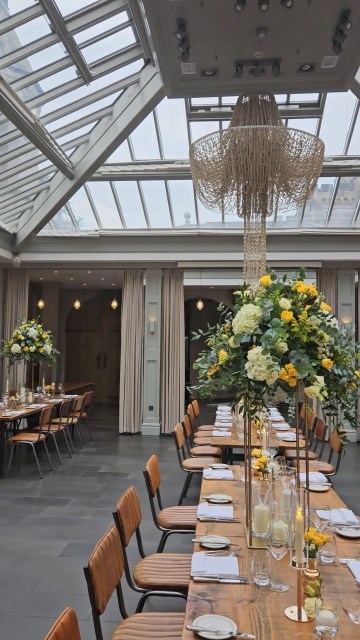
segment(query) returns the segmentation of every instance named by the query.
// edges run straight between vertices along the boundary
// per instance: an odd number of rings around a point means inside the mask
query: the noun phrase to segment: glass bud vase
[[[316,558],[308,558],[308,566],[304,569],[302,578],[304,591],[304,607],[309,619],[315,619],[315,607],[317,601],[321,600],[321,591],[322,579],[319,571],[317,568],[317,562]]]

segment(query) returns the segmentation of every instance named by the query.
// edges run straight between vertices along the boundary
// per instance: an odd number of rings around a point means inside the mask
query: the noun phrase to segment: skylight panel
[[[342,155],[344,151],[347,136],[351,122],[356,102],[356,96],[350,91],[342,93],[328,93],[326,99],[325,107],[319,135],[325,144],[325,155]]]
[[[315,136],[318,127],[319,119],[317,118],[300,118],[298,119],[288,119],[288,127],[305,131]]]
[[[147,225],[144,212],[137,184],[136,182],[126,181],[114,182],[116,191],[118,195],[121,207],[126,223],[128,229],[146,229]]]
[[[202,204],[197,197],[197,205],[199,217],[199,226],[206,226],[210,228],[215,227],[222,225],[222,216],[221,212],[217,212],[209,210]]]
[[[62,208],[51,220],[56,230],[72,229],[76,228],[73,223],[71,217],[66,209]],[[52,229],[49,224],[44,227],[44,231]]]
[[[67,54],[62,45],[58,43],[53,45],[26,58],[30,68],[24,70],[21,74],[18,74],[18,77],[25,75],[31,70],[32,71],[38,70],[45,67],[50,64],[66,57]]]
[[[139,160],[160,159],[160,152],[158,143],[153,115],[151,112],[139,125],[131,135],[130,137],[135,159]]]
[[[327,213],[332,200],[336,178],[330,177],[321,177],[318,181],[314,194],[306,205],[303,219],[301,227],[322,227],[325,222]]]
[[[100,228],[97,222],[84,188],[85,187],[81,187],[72,197],[69,202],[71,208],[75,216],[78,221],[80,229],[89,230],[94,230]]]
[[[90,64],[94,63],[99,60],[111,55],[116,51],[122,50],[136,42],[133,29],[129,27],[107,37],[102,38],[100,42],[96,42],[89,46],[81,48],[81,51],[87,63]]]
[[[81,9],[85,9],[87,7],[91,5],[96,4],[96,2],[88,2],[85,0],[56,0],[57,5],[64,17],[75,12]]]
[[[187,132],[186,114],[185,109],[185,104],[183,99],[174,99],[170,100],[165,97],[161,102],[156,109],[158,116],[159,126],[164,154],[164,158],[175,159],[184,159],[189,157],[189,144]]]
[[[191,142],[192,142],[208,134],[219,130],[219,121],[200,121],[198,122],[190,122],[190,126]]]
[[[20,47],[28,44],[44,36],[51,34],[51,31],[48,23],[44,16],[39,16],[41,17],[36,18],[17,27],[16,26],[15,32],[18,38]]]
[[[145,203],[151,227],[152,228],[171,228],[172,226],[168,202],[165,187],[165,181],[145,181],[141,182],[141,185],[145,200]]]
[[[14,15],[34,5],[34,0],[8,0],[7,4],[8,6],[9,13],[10,15]]]
[[[49,91],[54,88],[62,85],[78,77],[74,67],[69,67],[53,74],[50,74],[39,82],[41,88],[43,92]]]
[[[193,185],[191,180],[183,180],[179,181],[175,180],[170,180],[168,183],[172,205],[175,227],[190,227],[197,226],[194,196]]]
[[[89,27],[74,35],[74,39],[79,45],[86,41],[103,33],[128,21],[128,14],[124,11],[104,20],[100,21],[96,24]]]
[[[127,141],[124,141],[112,154],[112,155],[108,158],[107,163],[127,162],[131,162],[131,157]]]
[[[359,198],[360,190],[360,177],[344,177],[340,179],[334,204],[329,221],[329,226],[345,228],[351,226],[352,221]]]
[[[105,182],[91,182],[87,187],[91,195],[103,228],[106,229],[117,229],[122,228],[122,226],[120,218],[109,182],[103,181]]]

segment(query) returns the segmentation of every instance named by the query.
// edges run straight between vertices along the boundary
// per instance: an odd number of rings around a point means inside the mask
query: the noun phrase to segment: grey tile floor
[[[160,535],[153,525],[142,473],[146,461],[151,454],[157,452],[161,462],[163,500],[167,505],[176,504],[184,478],[178,466],[172,437],[118,436],[116,421],[116,408],[95,407],[92,419],[94,442],[87,441],[84,451],[76,447],[77,452],[71,460],[63,454],[63,466],[59,467],[53,451],[54,472],[48,471],[43,458],[44,478],[40,480],[30,454],[24,458],[20,473],[14,465],[7,479],[0,478],[0,640],[42,640],[56,617],[68,604],[75,609],[79,617],[83,640],[94,640],[94,634],[91,613],[83,571],[83,567],[96,542],[112,523],[112,511],[120,494],[132,483],[139,489],[142,503],[142,532],[146,553],[155,552]],[[359,462],[360,444],[349,444],[339,474],[334,481],[337,491],[349,506],[360,514],[360,495],[359,490],[360,468]],[[104,640],[110,640],[113,631],[120,618],[116,602],[112,600],[103,619]],[[192,551],[191,536],[174,536],[165,548],[169,551]],[[183,601],[173,600],[162,603],[154,600],[148,605],[149,609],[183,610]],[[129,614],[134,611],[138,596],[125,587],[125,596]],[[199,491],[199,483],[195,482],[190,488],[187,503],[196,503]],[[206,422],[212,420],[211,410],[203,415]],[[135,547],[131,546],[130,557],[136,559]]]

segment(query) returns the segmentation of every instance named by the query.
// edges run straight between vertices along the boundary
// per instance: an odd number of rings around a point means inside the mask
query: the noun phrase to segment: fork
[[[256,636],[250,634],[232,631],[223,629],[216,629],[194,625],[188,624],[190,625],[186,625],[186,629],[188,630],[200,632],[209,632],[215,635],[225,635],[228,637],[239,637],[244,639],[242,640],[256,640]]]

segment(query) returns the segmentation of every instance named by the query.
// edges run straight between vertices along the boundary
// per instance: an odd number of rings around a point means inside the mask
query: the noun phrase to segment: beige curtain
[[[124,274],[124,283],[122,299],[121,342],[120,375],[119,408],[119,433],[136,433],[141,430],[143,394],[143,353],[144,331],[144,298],[143,275],[141,269],[127,269]]]
[[[317,287],[318,291],[324,294],[326,302],[331,306],[333,314],[337,317],[338,307],[338,269],[324,268],[317,270]]]
[[[28,299],[29,279],[27,270],[19,269],[6,270],[5,281],[5,301],[4,324],[4,339],[8,341],[11,337],[15,327],[21,319],[27,319],[28,311]],[[9,378],[9,390],[17,390],[18,383],[23,383],[25,379],[25,364],[22,362],[12,366],[9,373],[6,368],[6,362],[3,373],[4,379]]]
[[[185,349],[184,338],[185,334],[184,315],[184,303],[183,272],[178,269],[165,269],[163,277],[162,300],[162,334],[161,357],[162,364],[161,373],[161,433],[171,433],[175,425],[182,417],[184,413],[185,393]]]

